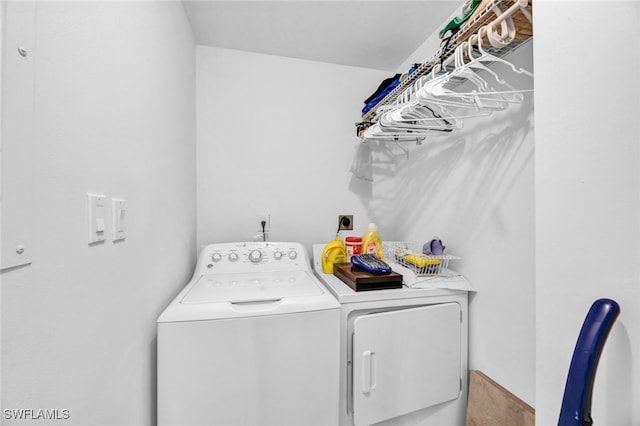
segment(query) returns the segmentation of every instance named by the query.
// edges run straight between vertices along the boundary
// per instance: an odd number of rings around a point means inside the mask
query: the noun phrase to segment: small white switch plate
[[[91,245],[97,243],[104,242],[106,238],[105,206],[106,200],[105,195],[87,194],[88,210],[88,244]]]
[[[117,199],[113,198],[112,201],[112,215],[113,237],[112,241],[120,241],[126,239],[126,201],[123,199]]]

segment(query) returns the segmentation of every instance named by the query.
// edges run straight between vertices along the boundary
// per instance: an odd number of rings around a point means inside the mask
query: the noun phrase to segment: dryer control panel
[[[208,245],[202,248],[194,276],[215,273],[244,273],[254,271],[266,272],[273,271],[300,270],[311,271],[310,259],[304,247],[300,243],[290,242],[244,242],[240,243],[220,243]]]

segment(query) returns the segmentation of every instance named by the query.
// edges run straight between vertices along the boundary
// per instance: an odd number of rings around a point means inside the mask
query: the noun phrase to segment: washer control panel
[[[215,273],[240,273],[256,271],[311,270],[310,260],[305,249],[300,243],[282,242],[244,242],[240,243],[225,243],[211,244],[202,248],[195,274],[199,275]]]

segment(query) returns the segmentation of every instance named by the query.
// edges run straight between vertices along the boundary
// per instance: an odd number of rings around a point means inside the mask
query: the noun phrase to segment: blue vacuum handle
[[[591,402],[593,386],[598,362],[606,340],[613,324],[620,313],[619,305],[615,301],[608,299],[598,299],[592,305],[583,323],[575,348],[569,370],[559,419],[558,426],[587,426],[592,425],[591,412]]]

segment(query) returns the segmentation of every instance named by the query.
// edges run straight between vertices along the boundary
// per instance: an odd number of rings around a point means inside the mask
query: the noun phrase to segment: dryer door
[[[461,390],[461,307],[456,302],[364,315],[355,320],[353,342],[353,394],[354,422],[356,426],[372,424],[440,403],[458,398]]]

